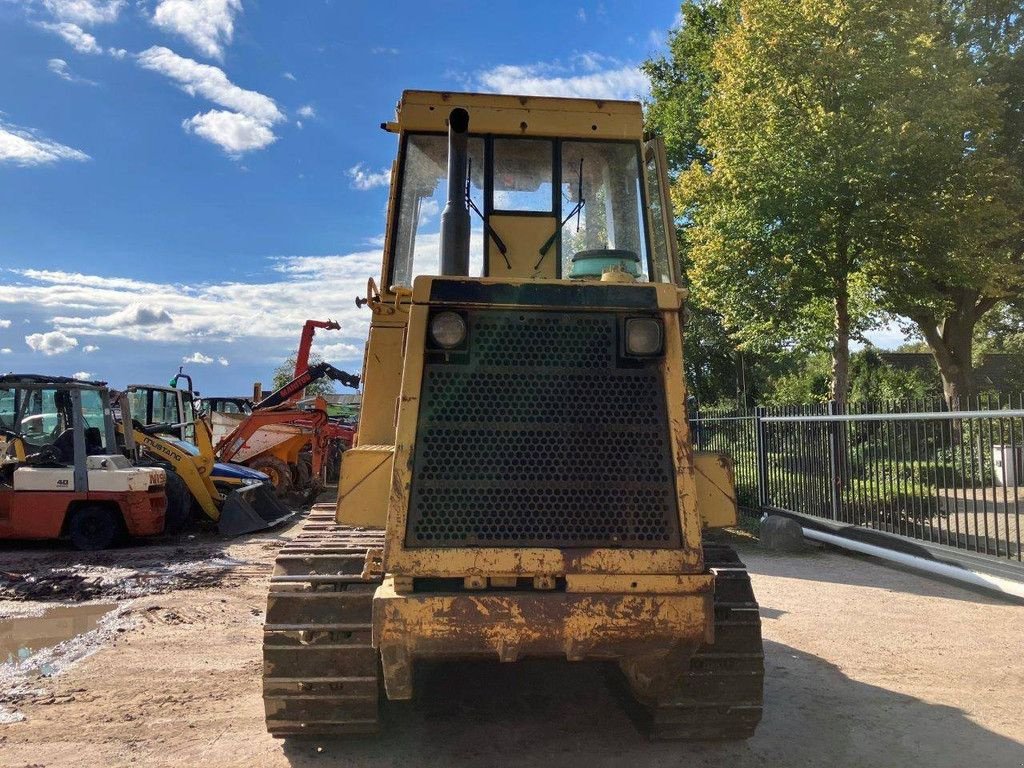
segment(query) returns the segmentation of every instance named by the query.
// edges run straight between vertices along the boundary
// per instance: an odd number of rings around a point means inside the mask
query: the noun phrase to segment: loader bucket
[[[288,509],[276,496],[273,490],[265,483],[240,487],[226,496],[219,518],[218,527],[219,532],[226,535],[233,536],[271,528],[295,515],[296,511]]]

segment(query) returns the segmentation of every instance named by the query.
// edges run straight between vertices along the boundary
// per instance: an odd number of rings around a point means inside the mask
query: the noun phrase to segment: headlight
[[[663,328],[660,320],[652,318],[628,318],[625,322],[625,345],[627,354],[634,356],[648,357],[660,354],[663,347]]]
[[[444,311],[435,315],[430,324],[430,334],[435,343],[446,350],[459,346],[465,340],[467,332],[466,324],[463,318],[457,313],[449,311]]]

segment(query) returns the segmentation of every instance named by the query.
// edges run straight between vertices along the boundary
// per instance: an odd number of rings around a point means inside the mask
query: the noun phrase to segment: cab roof
[[[382,126],[391,131],[447,131],[447,119],[452,109],[460,106],[470,114],[469,129],[471,134],[491,134],[517,136],[545,136],[550,137],[641,140],[643,136],[643,115],[640,101],[632,101],[431,91],[405,90],[397,107],[395,123],[386,123]]]
[[[98,380],[92,381],[85,381],[69,377],[35,374],[23,374],[9,373],[0,375],[0,386],[23,385],[43,386],[50,385],[65,387],[98,388],[107,387],[107,382]]]

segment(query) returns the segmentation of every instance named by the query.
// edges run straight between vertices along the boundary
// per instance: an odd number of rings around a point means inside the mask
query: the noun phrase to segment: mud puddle
[[[112,603],[92,603],[79,605],[48,608],[41,616],[19,616],[0,620],[0,662],[21,665],[38,651],[72,639],[97,627],[101,618],[117,606]]]
[[[0,619],[0,726],[25,720],[20,708],[27,704],[57,704],[66,703],[87,694],[83,689],[74,689],[56,696],[47,681],[63,672],[75,663],[111,643],[118,634],[128,631],[133,625],[132,619],[126,615],[126,607],[111,603],[92,603],[83,605],[64,605],[41,609],[37,607]]]
[[[269,566],[233,559],[220,551],[199,559],[185,558],[174,560],[151,557],[118,564],[92,561],[52,566],[36,563],[23,569],[0,571],[0,600],[79,602],[97,600],[123,600],[178,590],[231,585],[234,580],[257,576],[269,571]]]

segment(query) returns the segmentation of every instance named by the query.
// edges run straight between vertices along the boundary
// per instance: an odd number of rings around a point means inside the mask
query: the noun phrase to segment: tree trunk
[[[834,320],[834,331],[832,355],[832,371],[830,395],[830,399],[838,403],[845,403],[848,394],[849,384],[849,364],[850,354],[849,350],[850,330],[849,295],[849,286],[846,278],[836,280],[834,296],[835,315]]]
[[[983,315],[999,304],[1001,297],[983,296],[972,290],[959,290],[949,295],[955,308],[940,320],[930,313],[924,312],[911,315],[931,349],[942,379],[944,395],[949,409],[960,410],[968,407],[968,399],[975,393],[972,360],[974,328]]]
[[[973,368],[972,358],[973,348],[973,331],[977,320],[968,313],[956,312],[951,314],[938,323],[929,318],[915,319],[932,351],[942,380],[944,396],[948,407],[952,410],[960,410],[967,407],[968,400],[974,393]]]

